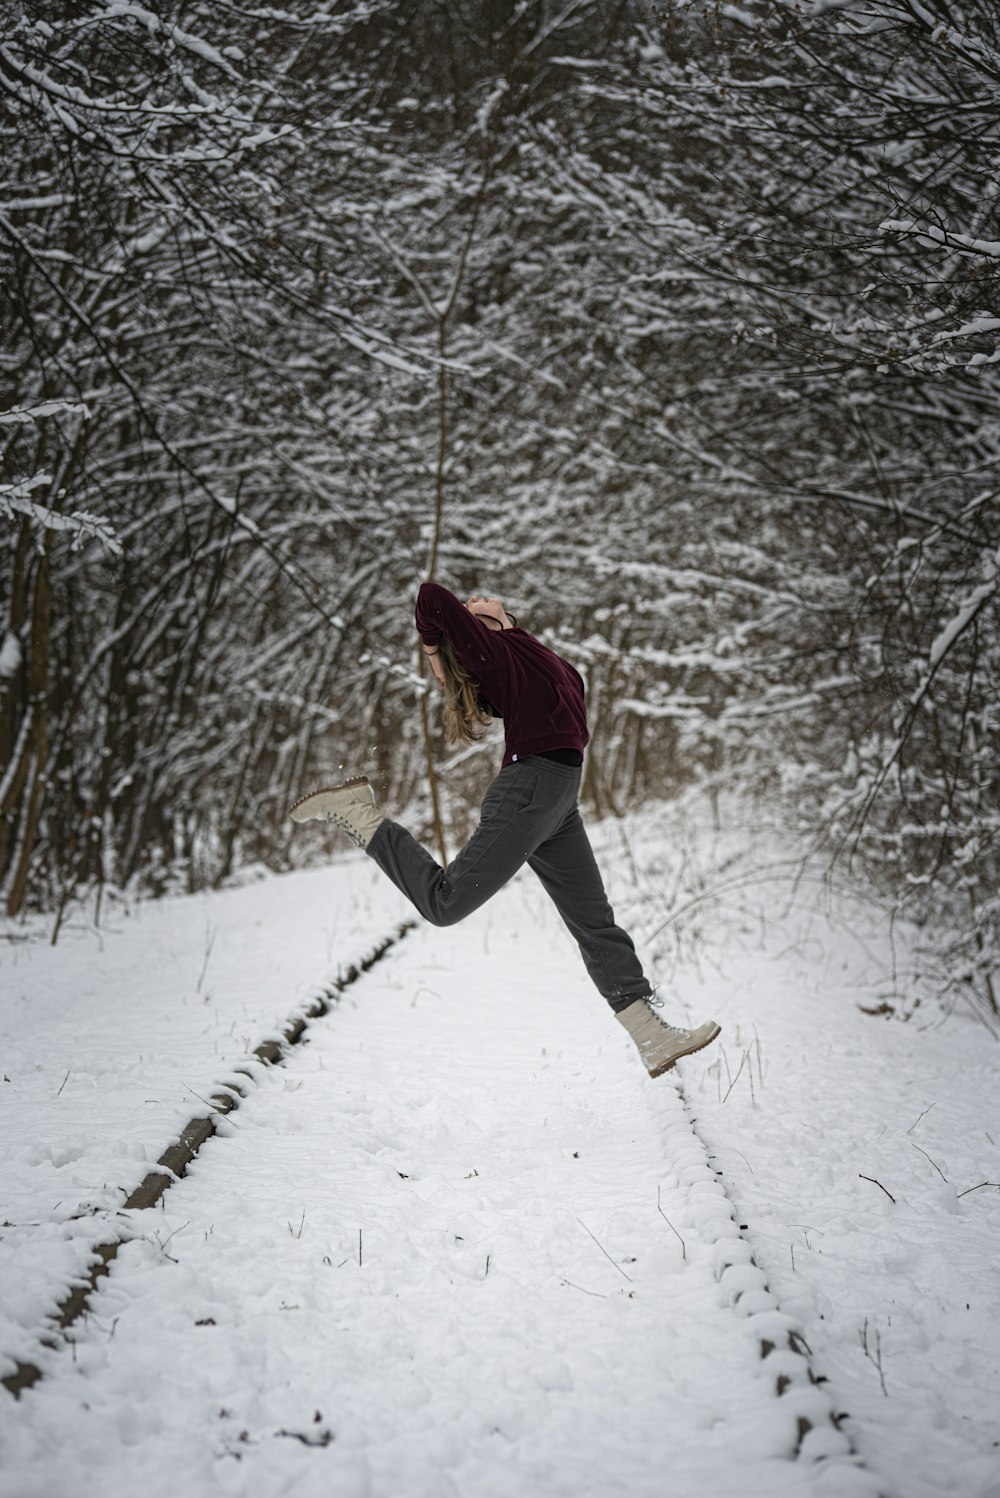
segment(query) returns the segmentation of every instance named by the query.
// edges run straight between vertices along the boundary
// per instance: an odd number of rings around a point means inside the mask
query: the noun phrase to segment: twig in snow
[[[657,1191],[657,1208],[664,1220],[678,1239],[681,1244],[682,1250],[682,1258],[686,1263],[686,1246],[685,1241],[663,1211],[660,1203],[661,1189],[658,1184]]]
[[[488,1253],[486,1259],[486,1264],[484,1278],[488,1276],[490,1266],[491,1262],[491,1255],[492,1254]]]
[[[291,1221],[287,1224],[290,1234],[300,1240],[301,1238],[304,1226],[305,1208],[303,1208],[299,1229],[298,1229],[297,1233],[292,1227]]]
[[[1000,1189],[1000,1183],[985,1181],[984,1182],[958,1193],[958,1196],[961,1197],[972,1192],[989,1187]]]
[[[69,1068],[66,1074],[61,1085],[57,1092],[56,1096],[58,1097],[60,1095],[68,1080],[70,1073]]]
[[[723,1104],[726,1102],[737,1081],[750,1054],[751,1048],[748,1046],[742,1057],[739,1067],[736,1074],[733,1078],[725,1095],[722,1099]],[[752,1082],[751,1080],[751,1090],[753,1096]]]
[[[882,1361],[881,1337],[880,1332],[876,1330],[874,1334],[874,1344],[875,1350],[873,1354],[868,1344],[868,1320],[866,1316],[862,1330],[861,1338],[864,1354],[872,1362],[878,1373],[883,1394],[888,1397]]]
[[[860,1172],[858,1177],[877,1185],[889,1198],[891,1202],[895,1205],[896,1201],[892,1195],[882,1184],[874,1178],[869,1177]]]
[[[235,1129],[239,1127],[231,1116],[229,1112],[219,1106],[196,1091],[188,1084],[184,1084],[193,1095],[215,1112],[226,1118],[232,1125]]]
[[[811,1231],[820,1236],[825,1236],[822,1230],[815,1229],[812,1225],[800,1224],[789,1224],[789,1226],[796,1227],[803,1231],[807,1250],[811,1250],[811,1245],[808,1235]]]
[[[332,1432],[326,1428],[314,1434],[291,1430],[281,1429],[275,1432],[276,1437],[294,1438],[306,1446],[323,1448],[329,1445],[334,1439]]]
[[[929,1154],[913,1141],[910,1141],[912,1146],[927,1158],[938,1173],[943,1181],[947,1184],[947,1178],[939,1167],[929,1155]]]
[[[912,1132],[912,1131],[920,1121],[937,1103],[932,1103],[920,1113],[914,1123],[906,1132],[908,1134]]]
[[[582,1226],[608,1260],[629,1283],[633,1283],[630,1277],[612,1257],[582,1220],[577,1218],[578,1223]]]
[[[185,1222],[172,1232],[161,1242],[158,1233],[154,1233],[153,1236],[161,1253],[172,1262],[179,1263],[174,1257],[166,1253],[166,1246],[176,1234],[190,1225],[190,1222]]]
[[[358,1257],[359,1267],[362,1267],[363,1263],[363,1245],[362,1230],[359,1226],[358,1239]]]
[[[216,934],[215,929],[206,924],[206,943],[203,963],[199,977],[196,986],[196,993],[200,993],[206,974],[211,953],[213,947]]]
[[[751,1174],[754,1174],[752,1166],[746,1156],[740,1151],[732,1146],[727,1147],[733,1152],[738,1154],[747,1166],[747,1167]]]
[[[581,1292],[594,1297],[604,1299],[608,1297],[603,1293],[590,1291],[582,1287],[567,1279],[563,1278],[560,1282],[567,1286],[580,1290]]]

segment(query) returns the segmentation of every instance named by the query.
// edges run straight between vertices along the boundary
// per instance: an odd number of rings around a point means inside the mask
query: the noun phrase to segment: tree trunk
[[[21,833],[19,852],[7,899],[7,915],[16,916],[22,907],[47,784],[46,776],[49,754],[48,715],[47,700],[51,613],[50,570],[51,532],[46,530],[35,582],[28,676],[30,702],[33,710],[30,749],[33,766],[33,777]]]

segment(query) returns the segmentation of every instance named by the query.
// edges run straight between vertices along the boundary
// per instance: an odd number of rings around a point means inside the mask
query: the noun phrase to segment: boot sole
[[[650,1078],[658,1078],[673,1068],[678,1061],[705,1048],[716,1040],[721,1033],[721,1026],[717,1025],[713,1034],[691,1047],[680,1052],[654,1070],[649,1072]]]
[[[370,783],[367,776],[358,776],[333,786],[314,788],[294,802],[289,809],[289,815],[295,820],[294,815],[295,811],[315,796],[342,790],[357,786],[369,786]]]

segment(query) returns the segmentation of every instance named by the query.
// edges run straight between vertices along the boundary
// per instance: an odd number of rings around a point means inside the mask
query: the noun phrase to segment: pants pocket
[[[533,809],[539,801],[540,787],[540,773],[537,767],[519,764],[514,766],[505,767],[490,785],[482,804],[480,818],[480,825],[496,822],[503,824]]]

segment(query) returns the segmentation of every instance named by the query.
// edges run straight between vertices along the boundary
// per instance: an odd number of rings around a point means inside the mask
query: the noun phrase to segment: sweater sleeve
[[[415,614],[416,627],[424,643],[429,646],[438,644],[443,635],[448,639],[460,661],[475,677],[487,685],[487,678],[502,666],[506,658],[503,646],[495,633],[465,607],[455,595],[439,584],[423,583],[418,592]]]

